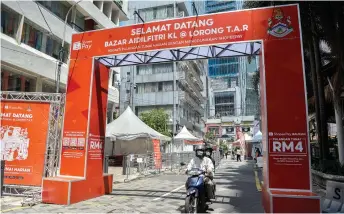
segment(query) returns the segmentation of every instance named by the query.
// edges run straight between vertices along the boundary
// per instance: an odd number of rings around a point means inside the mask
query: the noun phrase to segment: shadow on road
[[[245,164],[232,162],[233,163],[225,163],[224,168],[218,169],[215,175],[215,180],[217,188],[216,200],[209,206],[216,213],[227,213],[231,212],[244,213],[263,213],[264,211],[263,206],[262,208],[261,193],[257,189],[254,176],[253,165],[249,163]],[[128,189],[114,188],[112,195],[132,197],[136,197],[149,198],[153,201],[154,198],[159,198],[156,202],[166,203],[170,200],[176,200],[180,201],[180,206],[176,207],[176,211],[184,212],[185,189],[181,189],[176,192],[165,191],[164,189],[155,187],[149,188],[150,187],[142,189]],[[165,196],[162,195],[171,193]]]

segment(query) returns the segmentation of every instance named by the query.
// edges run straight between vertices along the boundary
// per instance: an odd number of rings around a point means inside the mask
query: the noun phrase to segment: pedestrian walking
[[[241,152],[239,148],[236,153],[237,155],[237,162],[239,162],[240,161],[241,163]]]
[[[225,153],[226,158],[227,160],[228,152]]]

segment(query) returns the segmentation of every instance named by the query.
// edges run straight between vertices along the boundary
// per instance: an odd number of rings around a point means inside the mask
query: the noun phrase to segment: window
[[[112,83],[110,84],[114,87],[116,87],[117,79],[117,75],[116,77],[117,74],[115,70],[112,70],[112,79],[111,77]]]
[[[148,22],[154,20],[159,20],[163,19],[170,18],[174,17],[174,9],[173,5],[167,5],[169,6],[164,6],[152,8],[140,10],[139,11],[140,16],[144,19],[145,22]],[[141,22],[140,18],[138,21]]]
[[[13,38],[15,38],[18,30],[19,21],[20,15],[16,13],[12,10],[6,7],[5,5],[1,4],[1,32]]]
[[[43,32],[42,32],[35,27],[27,20],[25,20],[23,28],[22,37],[22,42],[40,51],[41,51],[42,47],[42,44]]]
[[[158,85],[158,90],[160,93],[163,89],[163,82],[159,82]]]
[[[32,91],[35,81],[32,79],[22,75],[6,71],[1,71],[1,90],[6,91],[15,91],[28,92]]]
[[[64,21],[66,17],[67,13],[71,6],[71,5],[66,2],[62,1],[36,1],[42,5],[57,16]],[[70,26],[72,23],[72,12],[69,12],[67,20],[67,22]]]
[[[85,27],[85,16],[78,11],[76,11],[75,22],[74,27],[75,25],[74,29],[78,31],[84,31]]]
[[[59,59],[59,56],[62,45],[62,41],[59,40],[51,37],[47,37],[46,46],[46,48],[45,53],[50,56],[54,57],[55,59]],[[69,44],[65,43],[64,46],[63,58],[63,62],[65,62],[66,64],[69,54]]]

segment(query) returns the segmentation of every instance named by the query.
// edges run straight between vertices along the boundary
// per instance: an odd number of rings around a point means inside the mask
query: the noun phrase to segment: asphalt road
[[[39,204],[30,208],[14,208],[6,210],[2,210],[2,212],[8,212],[57,213],[73,213],[77,212],[82,213],[168,213],[184,212],[185,185],[186,175],[161,175],[155,177],[138,180],[127,183],[115,184],[113,193],[111,194],[68,206],[53,205],[45,204]],[[217,186],[216,201],[210,205],[209,213],[228,213],[232,212],[241,213],[260,213],[264,212],[261,201],[261,193],[257,187],[253,164],[248,162],[238,162],[223,160],[216,172],[215,179]]]

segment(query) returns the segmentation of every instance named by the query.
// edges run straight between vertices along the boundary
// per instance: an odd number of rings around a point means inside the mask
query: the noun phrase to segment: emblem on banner
[[[28,112],[32,111],[32,109],[30,105],[29,104],[27,110]]]
[[[286,17],[281,9],[278,8],[273,11],[273,15],[270,19],[269,17],[268,24],[269,28],[268,29],[268,33],[273,36],[281,38],[287,35],[293,31],[293,26],[292,28],[291,23],[290,16]]]

